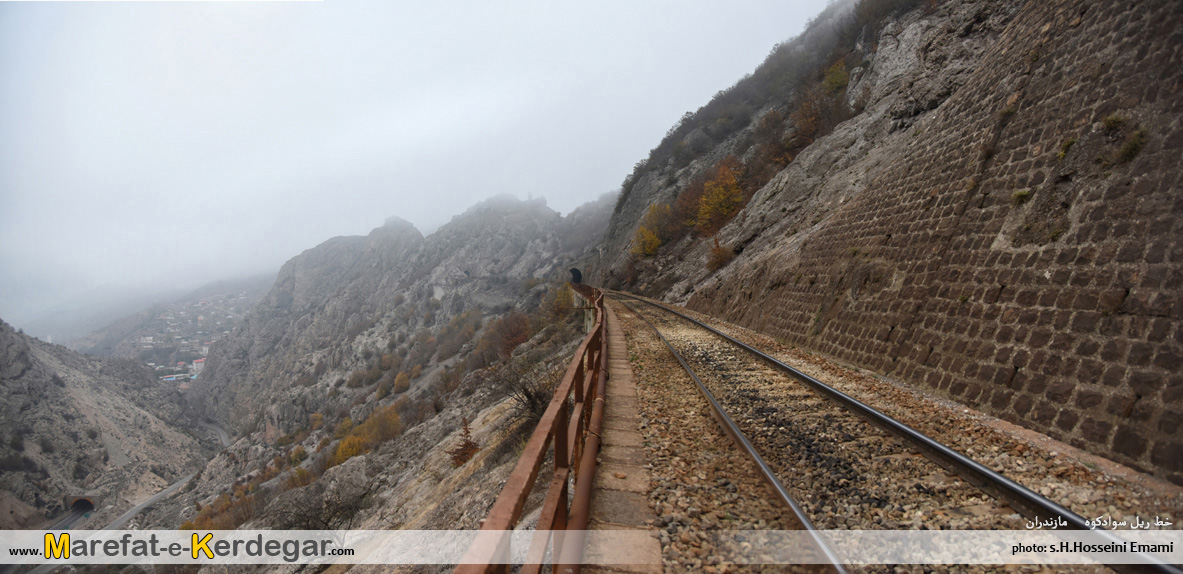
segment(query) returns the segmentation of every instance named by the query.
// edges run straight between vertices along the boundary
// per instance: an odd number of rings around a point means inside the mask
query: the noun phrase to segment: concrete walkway
[[[652,524],[656,517],[648,503],[650,475],[639,429],[636,386],[628,356],[625,337],[611,304],[606,304],[609,369],[606,391],[602,441],[592,498],[589,530],[637,531],[638,536],[627,536],[627,544],[613,544],[611,548],[596,548],[595,544],[588,546],[587,557],[593,561],[602,556],[610,556],[617,562],[626,557],[637,563],[586,567],[583,572],[661,573],[663,568],[659,541],[651,535],[657,533]]]

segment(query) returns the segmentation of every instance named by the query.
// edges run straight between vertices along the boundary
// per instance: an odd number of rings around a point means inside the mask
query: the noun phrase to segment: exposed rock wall
[[[816,198],[817,190],[844,174],[827,171],[819,183],[785,180],[793,165],[765,188],[720,236],[748,246],[740,257],[713,277],[685,281],[666,294],[673,300],[689,295],[689,305],[908,382],[933,388],[957,400],[1183,484],[1183,323],[1183,196],[1179,182],[1183,136],[1183,3],[1162,0],[1143,2],[1027,2],[958,88],[909,126],[877,141],[895,149],[880,153],[887,163],[866,169],[872,179]],[[815,155],[860,145],[867,132],[849,130],[869,120],[856,118],[816,145]],[[833,207],[811,211],[821,219],[785,229],[775,218],[789,219],[812,198]]]
[[[217,420],[238,434],[265,429],[269,441],[305,425],[310,414],[320,412],[333,420],[342,409],[356,418],[369,406],[353,402],[351,393],[333,392],[352,370],[368,368],[382,353],[406,353],[409,338],[437,333],[453,316],[477,308],[490,318],[540,295],[531,286],[543,279],[566,279],[568,264],[598,242],[610,211],[610,198],[603,198],[563,217],[547,207],[544,200],[521,201],[509,196],[499,196],[474,206],[426,238],[409,223],[394,217],[365,237],[336,237],[291,259],[281,269],[272,288],[239,327],[212,347],[206,369],[187,395],[187,403],[197,414]],[[425,372],[451,361],[432,359],[434,352],[421,365]],[[388,342],[395,338],[401,346],[396,349]]]
[[[546,373],[564,362],[556,356],[573,352],[580,335],[574,312],[566,321],[542,320],[542,305],[573,263],[586,258],[601,238],[611,212],[612,196],[589,203],[564,217],[546,207],[545,200],[522,201],[504,195],[477,204],[426,238],[409,223],[394,217],[365,237],[338,237],[306,251],[285,264],[270,291],[235,330],[212,348],[206,369],[185,398],[193,412],[220,421],[236,435],[234,442],[206,465],[188,493],[148,514],[146,523],[168,525],[197,518],[196,508],[209,507],[220,494],[250,483],[258,488],[234,520],[254,519],[239,526],[347,528],[436,527],[474,524],[486,511],[514,460],[514,453],[529,425],[520,425],[508,383],[465,360],[477,350],[485,328],[511,309],[536,313],[531,338],[514,351]],[[334,442],[378,409],[393,409],[406,433],[321,474],[336,449]],[[454,447],[465,418],[483,448],[473,462],[456,470],[447,451]],[[444,334],[451,319],[479,309],[485,319],[459,338]],[[283,461],[306,472],[306,486],[294,485]],[[401,389],[391,383],[409,375],[408,387]],[[378,370],[380,378],[354,379]],[[228,513],[213,513],[221,521]]]

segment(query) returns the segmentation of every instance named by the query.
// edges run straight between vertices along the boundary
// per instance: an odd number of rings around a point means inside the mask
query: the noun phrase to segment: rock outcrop
[[[485,365],[512,360],[551,373],[580,339],[580,313],[560,302],[568,269],[593,251],[609,218],[612,197],[604,197],[562,218],[540,199],[525,202],[503,195],[478,204],[425,238],[408,222],[393,217],[365,237],[337,237],[299,255],[283,266],[272,288],[234,331],[213,346],[204,372],[186,396],[185,404],[194,415],[218,421],[235,435],[230,446],[208,462],[183,495],[156,507],[144,520],[150,524],[173,527],[182,522],[215,526],[366,528],[472,526],[497,493],[496,485],[512,467],[514,449],[530,429],[513,405],[512,390],[492,377]],[[482,448],[472,462],[457,468],[449,452],[466,418]],[[524,327],[511,347],[487,348],[485,335],[513,322]],[[353,451],[346,441],[369,441]],[[488,478],[465,482],[474,473]]]
[[[593,248],[606,223],[610,197],[564,218],[547,207],[544,200],[521,201],[509,196],[499,196],[474,206],[426,238],[409,223],[394,217],[365,237],[336,237],[293,258],[283,266],[272,288],[238,329],[212,347],[204,375],[189,392],[188,403],[199,415],[213,418],[242,434],[269,426],[272,439],[306,424],[309,414],[350,407],[344,394],[327,399],[344,375],[370,362],[374,353],[407,352],[414,336],[429,337],[465,310],[479,310],[486,316],[496,316],[516,306],[536,304],[543,291],[530,291],[543,280],[563,280],[567,266]],[[451,362],[428,356],[419,361],[425,373]],[[580,232],[591,238],[583,243],[569,240]]]

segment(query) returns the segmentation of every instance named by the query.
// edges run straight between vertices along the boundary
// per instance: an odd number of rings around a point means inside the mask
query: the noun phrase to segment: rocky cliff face
[[[1108,457],[1183,484],[1183,446],[1177,430],[1183,407],[1183,251],[1178,159],[1183,151],[1183,114],[1178,30],[1183,23],[1183,5],[1172,3],[954,1],[894,16],[878,30],[865,30],[846,55],[864,64],[850,69],[845,95],[851,117],[798,153],[716,236],[735,258],[716,272],[706,266],[713,242],[692,235],[663,247],[656,257],[634,260],[624,255],[647,205],[672,201],[688,181],[740,145],[755,126],[737,134],[683,169],[650,170],[634,187],[612,220],[601,282],[632,286],[942,394]],[[790,113],[801,100],[795,93],[756,116],[778,109]]]
[[[191,425],[178,406],[180,394],[173,383],[161,383],[143,366],[131,361],[94,359],[17,333],[8,324],[0,322],[0,425],[0,464],[0,528],[41,528],[64,511],[64,496],[87,494],[100,502],[90,526],[101,526],[142,497],[196,469],[209,453],[186,429]]]
[[[492,500],[515,458],[514,450],[529,429],[496,367],[508,361],[539,376],[552,372],[581,337],[579,315],[562,293],[569,267],[593,250],[608,220],[613,198],[604,197],[562,218],[541,200],[524,202],[504,195],[476,205],[426,238],[407,222],[394,218],[365,237],[336,237],[285,263],[273,286],[239,327],[212,347],[204,372],[184,400],[193,414],[215,420],[232,430],[232,444],[208,463],[178,499],[157,505],[145,518],[146,523],[170,527],[186,521],[206,527],[365,528],[473,526]],[[481,449],[471,462],[457,466],[449,451],[457,440],[465,419]],[[496,346],[512,338],[514,346]]]
[[[370,365],[377,356],[393,352],[409,372],[416,363],[424,376],[455,362],[452,357],[414,356],[414,345],[435,335],[455,317],[469,310],[479,310],[486,317],[538,303],[547,288],[532,289],[544,280],[563,280],[568,265],[591,247],[602,232],[610,199],[604,199],[564,218],[546,206],[544,200],[522,201],[504,195],[474,206],[426,238],[409,223],[393,217],[366,237],[337,237],[305,252],[284,264],[273,287],[239,328],[212,348],[204,374],[188,395],[188,404],[202,416],[213,418],[241,433],[265,428],[272,439],[307,424],[309,414],[350,410],[352,395],[331,393],[351,371]],[[580,233],[592,234],[593,240],[582,243],[569,240]]]

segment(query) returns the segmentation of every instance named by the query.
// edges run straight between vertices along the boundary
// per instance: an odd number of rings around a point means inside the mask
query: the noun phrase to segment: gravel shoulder
[[[774,494],[759,476],[753,464],[717,426],[710,413],[708,403],[697,392],[692,381],[648,326],[626,308],[617,304],[616,310],[628,340],[629,357],[637,380],[638,406],[645,446],[648,450],[651,472],[650,504],[655,512],[666,572],[816,572],[817,568],[768,565],[735,565],[735,560],[745,548],[718,548],[713,545],[707,532],[714,530],[795,529],[800,527],[787,508],[774,501]]]
[[[1107,516],[1119,521],[1160,517],[1180,528],[1179,518],[1183,516],[1183,488],[1136,470],[1088,453],[1047,436],[993,417],[949,400],[873,373],[844,365],[821,356],[782,344],[770,337],[691,311],[679,308],[683,312],[749,344],[908,425],[972,457],[979,462],[1089,519]]]

